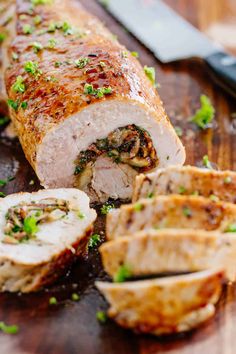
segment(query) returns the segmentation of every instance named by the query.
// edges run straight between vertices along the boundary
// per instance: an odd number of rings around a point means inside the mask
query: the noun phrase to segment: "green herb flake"
[[[31,75],[36,77],[37,79],[41,74],[42,76],[42,72],[39,68],[39,64],[36,62],[29,61],[27,62],[26,62],[24,66],[24,70]]]
[[[48,44],[47,48],[52,49],[54,49],[56,47],[57,41],[56,40],[52,38],[52,40],[51,38],[48,42]]]
[[[183,133],[183,131],[181,127],[177,126],[175,126],[175,131],[178,137],[182,137]]]
[[[12,53],[12,59],[15,61],[19,59],[19,55],[17,53],[13,52]]]
[[[80,300],[80,296],[76,293],[73,293],[71,297],[72,301],[75,301],[76,302]]]
[[[23,229],[27,234],[28,235],[34,235],[39,231],[39,227],[37,225],[37,219],[33,215],[24,219],[24,224]]]
[[[15,101],[11,99],[8,99],[7,102],[8,106],[15,110],[16,112],[18,109],[19,105],[19,101]]]
[[[212,194],[211,194],[209,198],[210,198],[210,200],[214,202],[218,202],[219,200],[219,199],[216,195]]]
[[[229,176],[227,176],[224,180],[224,184],[231,184],[232,182],[232,178]]]
[[[93,85],[91,84],[86,83],[84,87],[84,93],[90,95],[94,96],[98,98],[101,98],[105,96],[103,95],[108,95],[112,93],[112,88],[110,87],[101,87],[97,89],[94,89]]]
[[[4,198],[6,195],[2,192],[0,192],[0,198]]]
[[[208,169],[213,169],[211,162],[210,163],[208,155],[204,155],[203,158],[202,162],[204,167],[206,167]]]
[[[73,30],[71,26],[68,22],[64,22],[62,26],[62,31],[63,31],[65,35],[72,35],[74,31]]]
[[[35,181],[34,180],[30,180],[29,185],[34,185],[35,183]]]
[[[13,334],[13,335],[18,333],[19,331],[19,327],[16,325],[7,325],[3,322],[0,322],[0,330],[6,334]]]
[[[24,80],[22,76],[18,76],[16,79],[15,83],[13,84],[12,89],[17,93],[24,93],[26,88],[25,85]]]
[[[113,209],[115,208],[114,204],[110,204],[106,203],[102,206],[101,210],[101,214],[106,215]]]
[[[89,59],[90,58],[83,57],[79,58],[80,59],[74,61],[76,67],[82,69],[89,63]]]
[[[131,54],[133,57],[138,58],[139,58],[139,53],[135,51],[132,51]]]
[[[39,5],[47,5],[52,4],[52,0],[31,0],[32,5],[36,6]]]
[[[10,121],[9,117],[5,116],[6,117],[0,117],[0,126],[2,126],[6,124]]]
[[[183,211],[184,216],[189,217],[193,216],[192,215],[192,212],[189,207],[185,207],[184,206]]]
[[[179,194],[184,194],[186,192],[186,188],[184,186],[180,186],[179,189]]]
[[[42,23],[42,17],[40,15],[36,15],[33,20],[35,25],[38,25]]]
[[[147,198],[152,199],[154,197],[154,193],[153,192],[149,192],[151,193],[148,193]]]
[[[43,45],[39,42],[34,42],[32,43],[31,44],[31,45],[33,49],[36,54],[42,50],[43,50]]]
[[[29,24],[25,24],[23,27],[23,33],[26,35],[32,34],[34,30],[34,28]]]
[[[137,203],[134,205],[134,209],[137,213],[138,212],[142,211],[144,207],[143,204],[139,203]]]
[[[86,215],[84,213],[78,212],[78,214],[77,214],[79,219],[81,219],[81,220],[85,218]]]
[[[54,63],[54,67],[57,68],[59,68],[62,64],[63,66],[63,63],[58,61]]]
[[[7,36],[5,33],[0,33],[0,43],[3,43],[5,40]]]
[[[127,265],[124,265],[120,266],[117,272],[114,276],[113,280],[117,283],[121,283],[132,277],[132,273],[130,267],[127,266]]]
[[[56,297],[51,297],[49,300],[49,305],[57,305],[58,302],[57,301]]]
[[[8,177],[8,178],[4,180],[0,179],[0,187],[3,187],[7,185],[7,184],[15,179],[15,177]]]
[[[91,249],[92,249],[98,245],[101,240],[101,236],[98,234],[93,234],[90,238],[88,244],[88,248]]]
[[[144,66],[144,71],[146,75],[151,82],[154,87],[156,86],[155,80],[156,80],[155,68],[153,67]]]
[[[195,115],[191,118],[191,122],[192,122],[202,129],[207,129],[212,122],[214,118],[215,114],[215,110],[209,98],[205,95],[201,95],[200,99],[201,107],[196,111]]]
[[[105,324],[107,320],[107,316],[105,312],[103,311],[98,311],[96,314],[96,318],[100,323]]]
[[[21,104],[21,108],[25,110],[27,109],[28,105],[29,104],[25,101],[24,100]]]
[[[236,223],[232,223],[234,224],[230,224],[227,228],[225,232],[230,233],[235,233],[236,231]]]

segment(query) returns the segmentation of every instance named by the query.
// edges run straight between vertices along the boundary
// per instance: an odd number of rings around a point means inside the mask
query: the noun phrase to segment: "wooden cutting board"
[[[146,354],[163,353],[180,354],[234,354],[236,350],[236,287],[232,285],[226,288],[220,302],[215,318],[199,329],[189,334],[159,339],[149,336],[139,336],[118,327],[110,321],[103,326],[96,321],[96,312],[101,309],[106,309],[106,304],[94,287],[94,280],[104,278],[98,254],[96,249],[85,262],[79,262],[67,276],[48,290],[30,295],[0,294],[0,321],[4,321],[8,324],[18,324],[20,328],[19,334],[12,336],[0,333],[0,354],[129,354],[133,353]],[[203,156],[207,153],[210,159],[222,169],[236,169],[236,114],[236,102],[213,84],[203,64],[198,61],[186,61],[176,64],[163,66],[136,40],[110,16],[106,12],[95,0],[80,0],[88,9],[102,19],[108,26],[130,50],[139,52],[142,64],[156,67],[157,79],[161,86],[160,93],[172,122],[183,129],[182,139],[187,149],[187,164],[200,164]],[[165,1],[196,26],[228,45],[232,52],[236,54],[236,0],[168,0]],[[2,191],[6,193],[37,190],[39,186],[37,179],[25,158],[17,140],[8,140],[1,137],[0,142],[0,179],[15,175],[15,179]],[[198,106],[201,93],[207,94],[212,100],[216,109],[216,119],[213,129],[201,132],[187,121]],[[54,295],[58,300],[58,305],[50,307],[48,299]],[[74,302],[69,299],[74,291],[80,295],[80,302]],[[103,232],[103,219],[99,218],[97,230]],[[35,185],[28,184],[33,178]],[[176,35],[173,30],[173,42]]]

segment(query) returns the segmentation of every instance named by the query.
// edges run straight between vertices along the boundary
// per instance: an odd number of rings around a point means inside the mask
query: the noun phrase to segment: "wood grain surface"
[[[19,334],[12,336],[0,333],[0,354],[132,354],[153,354],[157,353],[182,354],[234,354],[236,350],[236,287],[232,285],[226,288],[219,304],[215,318],[199,329],[189,334],[159,339],[149,336],[139,336],[118,327],[110,321],[103,326],[96,321],[96,312],[101,309],[106,309],[106,304],[94,287],[94,280],[104,278],[98,254],[96,250],[89,255],[88,260],[78,262],[71,271],[55,285],[40,293],[28,295],[0,294],[0,321],[4,321],[8,324],[18,324],[20,328]],[[139,52],[142,65],[155,66],[157,73],[157,79],[161,86],[160,93],[172,122],[183,129],[182,139],[187,149],[187,163],[199,165],[204,154],[208,153],[210,159],[221,169],[236,169],[236,102],[213,84],[203,62],[190,60],[163,66],[134,38],[94,0],[80,0],[88,9],[102,19],[128,49]],[[192,23],[227,46],[232,53],[236,54],[236,0],[166,0],[166,2]],[[1,191],[7,193],[37,190],[39,185],[33,171],[25,159],[23,153],[17,140],[11,140],[0,137],[0,179],[15,175],[16,179]],[[203,93],[207,94],[212,100],[217,111],[214,127],[202,133],[187,120],[199,105],[199,96]],[[74,291],[80,295],[80,302],[74,302],[69,299]],[[56,296],[59,305],[50,306],[48,302],[51,296]],[[100,217],[96,230],[102,232],[103,221]],[[28,184],[33,178],[35,185]],[[173,30],[173,42],[176,35]]]

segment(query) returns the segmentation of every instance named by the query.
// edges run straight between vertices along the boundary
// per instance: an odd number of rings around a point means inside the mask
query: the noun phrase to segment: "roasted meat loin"
[[[77,257],[85,252],[87,243],[92,231],[94,222],[96,218],[96,212],[89,207],[89,199],[84,192],[74,189],[56,189],[54,190],[44,190],[34,193],[22,193],[10,195],[0,201],[0,291],[7,291],[14,292],[18,291],[25,292],[35,291],[51,283],[58,278],[59,275],[63,274]]]
[[[146,76],[143,69],[136,58],[132,56],[96,18],[89,14],[74,0],[58,0],[36,3],[25,0],[16,0],[16,15],[13,21],[15,33],[12,33],[13,40],[8,52],[5,82],[11,108],[11,117],[16,127],[19,138],[26,156],[34,169],[42,185],[47,188],[68,187],[76,187],[87,192],[93,201],[103,202],[109,198],[131,199],[134,177],[141,172],[147,172],[159,167],[175,164],[183,164],[185,157],[185,151],[168,118],[154,86]]]

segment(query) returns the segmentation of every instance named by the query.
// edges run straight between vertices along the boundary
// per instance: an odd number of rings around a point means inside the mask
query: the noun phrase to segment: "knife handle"
[[[232,96],[236,97],[236,57],[230,55],[224,52],[219,51],[205,58],[205,60],[212,73],[214,74],[214,78],[217,84],[220,86]]]

